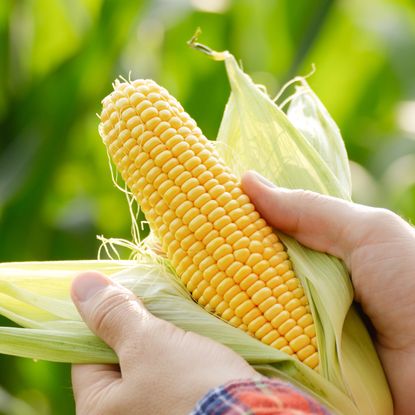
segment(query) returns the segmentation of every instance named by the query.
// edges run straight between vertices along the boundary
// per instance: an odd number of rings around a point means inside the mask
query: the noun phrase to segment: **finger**
[[[148,321],[154,318],[145,308],[133,293],[120,285],[113,282],[98,272],[87,272],[77,276],[72,283],[71,295],[76,306],[83,319],[90,329],[110,346],[117,354],[121,363],[125,360],[129,360],[132,351],[137,345],[137,338],[145,338],[144,334]]]
[[[349,256],[363,236],[359,231],[359,226],[368,208],[360,205],[349,203],[340,199],[321,195],[313,192],[298,190],[288,190],[279,188],[255,172],[247,172],[242,179],[243,188],[265,220],[272,226],[279,230],[292,236],[301,243],[316,250],[329,253],[347,261]]]

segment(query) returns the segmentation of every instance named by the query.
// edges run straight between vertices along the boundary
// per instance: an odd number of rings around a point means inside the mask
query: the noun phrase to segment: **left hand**
[[[245,379],[260,376],[245,360],[228,348],[207,338],[178,328],[172,324],[157,318],[147,311],[133,293],[98,273],[90,272],[79,275],[74,281],[72,287],[72,298],[82,317],[90,329],[113,349],[119,358],[119,365],[74,365],[72,371],[72,379],[76,405],[76,414],[81,415],[101,415],[130,414],[139,415],[156,414],[181,415],[188,414],[199,400],[211,389],[235,379]]]

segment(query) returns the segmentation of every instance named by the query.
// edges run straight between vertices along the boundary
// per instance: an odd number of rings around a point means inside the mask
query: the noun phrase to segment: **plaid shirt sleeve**
[[[245,380],[233,381],[210,391],[205,397],[200,400],[190,415],[331,415],[328,411],[316,401],[291,385],[275,379],[263,379],[259,380]]]

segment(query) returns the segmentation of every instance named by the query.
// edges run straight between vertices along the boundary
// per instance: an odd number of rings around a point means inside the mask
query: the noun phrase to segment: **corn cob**
[[[180,278],[197,302],[211,312],[269,345],[296,357],[311,368],[318,368],[319,359],[313,320],[307,300],[300,282],[292,270],[292,266],[284,247],[244,194],[237,179],[223,163],[213,146],[178,102],[166,90],[150,80],[138,80],[131,82],[115,82],[113,92],[103,100],[100,128],[100,133],[116,166],[140,205],[163,248]]]

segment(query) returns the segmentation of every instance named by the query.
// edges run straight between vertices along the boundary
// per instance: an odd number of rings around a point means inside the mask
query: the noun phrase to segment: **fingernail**
[[[74,296],[79,302],[84,302],[88,300],[102,290],[108,287],[112,283],[109,279],[98,273],[93,272],[89,272],[80,275],[75,279],[72,285],[72,292]]]
[[[276,188],[276,185],[275,185],[270,181],[260,174],[256,172],[254,172],[259,181],[266,185],[267,186],[271,188]]]

